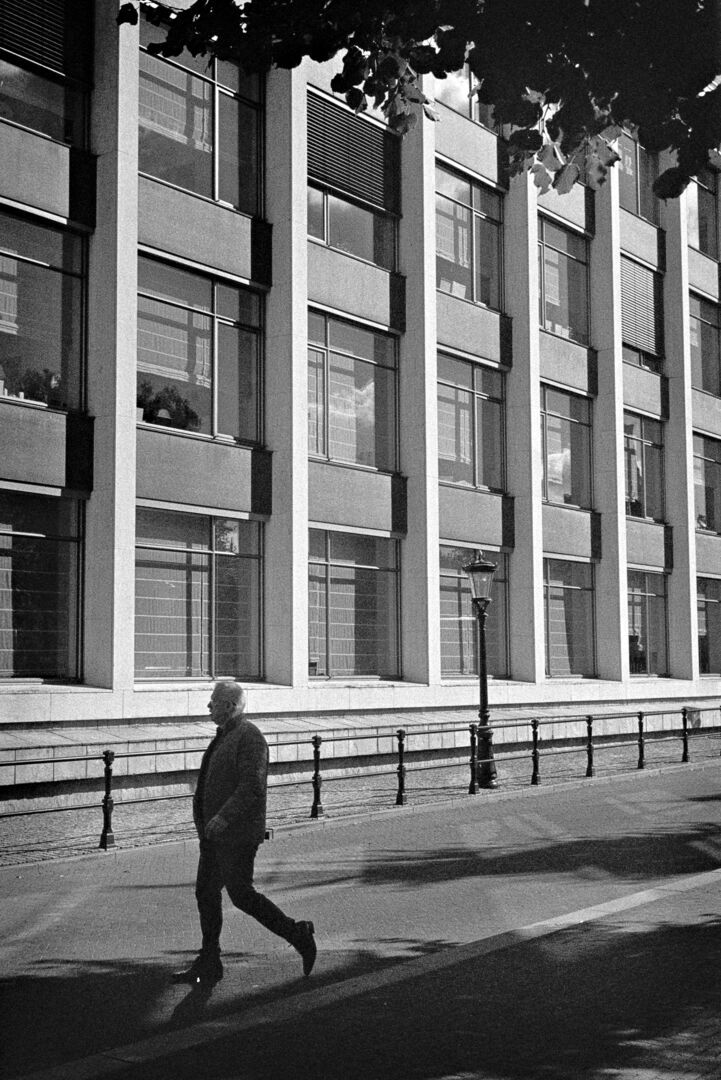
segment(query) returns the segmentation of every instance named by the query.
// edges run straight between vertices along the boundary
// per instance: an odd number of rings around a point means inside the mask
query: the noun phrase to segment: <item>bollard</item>
[[[404,763],[404,743],[406,734],[404,729],[397,729],[398,751],[398,764],[397,768],[398,780],[398,787],[396,801],[397,806],[405,805],[407,800],[405,789],[405,783],[406,769]]]
[[[594,750],[592,738],[592,734],[593,716],[588,715],[586,719],[587,731],[587,762],[586,777],[592,777],[595,775],[594,764]]]
[[[531,719],[532,735],[532,761],[533,767],[532,771],[531,784],[536,787],[540,782],[540,772],[539,765],[540,761],[539,744],[539,723],[538,719]]]
[[[683,707],[681,711],[682,715],[682,744],[683,748],[681,761],[686,764],[689,760],[688,724],[688,711],[687,707]]]
[[[324,815],[324,809],[322,805],[321,796],[322,778],[320,772],[320,749],[322,741],[322,737],[318,735],[312,736],[314,770],[312,778],[313,794],[313,801],[310,815],[313,820]]]
[[[103,817],[103,827],[99,844],[100,849],[106,850],[115,846],[115,840],[112,828],[112,813],[114,804],[111,793],[112,779],[112,766],[115,755],[113,751],[105,750],[102,756],[104,763],[104,796],[102,801]]]
[[[468,794],[474,795],[478,793],[477,770],[477,739],[478,725],[474,723],[469,724],[470,738],[470,781],[468,790]]]
[[[644,713],[640,710],[638,716],[638,748],[639,752],[637,768],[641,770],[645,768],[645,753],[644,730]]]

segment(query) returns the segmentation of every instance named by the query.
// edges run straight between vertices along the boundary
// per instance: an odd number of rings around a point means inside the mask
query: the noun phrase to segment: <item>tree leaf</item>
[[[536,162],[531,168],[531,173],[533,177],[534,184],[539,190],[541,194],[545,194],[550,190],[552,182],[552,177],[548,170],[543,164]]]
[[[574,185],[579,178],[581,174],[579,167],[573,162],[569,162],[560,169],[555,175],[553,182],[554,189],[560,194],[566,194],[571,191]]]
[[[131,25],[137,25],[138,21],[138,11],[133,3],[124,3],[119,10],[116,19],[117,24],[120,25],[127,23]]]

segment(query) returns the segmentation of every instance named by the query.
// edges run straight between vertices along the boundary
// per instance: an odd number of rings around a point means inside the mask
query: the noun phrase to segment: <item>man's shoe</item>
[[[213,988],[223,977],[223,965],[219,958],[210,959],[199,955],[189,967],[172,973],[171,980],[176,983],[186,983],[191,985]]]
[[[296,923],[294,937],[292,943],[295,948],[299,953],[303,962],[303,972],[304,976],[309,976],[314,966],[317,954],[317,946],[314,937],[314,924],[310,921],[300,921]]]

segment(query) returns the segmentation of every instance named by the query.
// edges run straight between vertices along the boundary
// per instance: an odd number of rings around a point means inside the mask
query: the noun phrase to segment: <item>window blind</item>
[[[85,0],[73,0],[72,8],[67,0],[0,0],[0,46],[18,56],[52,69],[65,75],[81,79],[87,76],[88,39],[91,22],[91,9]]]
[[[623,341],[628,345],[657,356],[663,354],[663,329],[661,285],[660,275],[650,269],[622,256],[621,261],[621,296]]]
[[[308,94],[308,165],[311,178],[358,197],[382,209],[396,213],[400,211],[399,190],[399,140],[397,136],[351,113],[336,103],[313,94]]]

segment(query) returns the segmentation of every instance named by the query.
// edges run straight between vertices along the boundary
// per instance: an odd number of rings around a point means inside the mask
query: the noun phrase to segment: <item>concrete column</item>
[[[401,546],[402,666],[405,680],[431,684],[440,682],[440,608],[438,486],[435,243],[435,123],[423,117],[416,128],[404,139],[402,147],[402,219],[400,227],[400,269],[406,276],[406,331],[400,342],[399,371],[400,471],[407,477],[408,529]]]
[[[596,235],[591,243],[590,275],[592,342],[597,352],[598,392],[593,411],[593,452],[594,506],[601,516],[601,559],[595,570],[597,668],[599,677],[611,680],[627,679],[629,673],[626,532],[623,421],[623,383],[620,260],[620,218],[617,170],[611,168],[607,181],[595,195]]]
[[[685,196],[662,204],[661,222],[666,234],[666,270],[664,278],[664,308],[665,368],[668,379],[669,416],[665,428],[665,476],[666,518],[673,534],[673,568],[667,579],[669,651],[669,675],[678,678],[698,679],[699,675],[697,644],[698,635],[697,612],[694,481],[693,474],[693,411],[690,351],[688,251]]]
[[[134,558],[135,524],[137,277],[137,175],[138,27],[116,25],[117,0],[97,0],[95,14],[96,36],[96,62],[91,131],[91,149],[97,157],[97,225],[90,241],[88,319],[88,408],[95,421],[94,488],[87,507],[86,526],[84,637],[85,641],[84,678],[90,685],[119,689],[132,688],[134,669]]]
[[[512,680],[542,682],[545,678],[543,583],[542,478],[540,411],[538,297],[538,225],[535,189],[529,174],[522,174],[511,181],[509,194],[505,201],[505,307],[513,322],[513,366],[506,379],[506,426],[507,488],[514,499],[515,545],[509,561],[510,639],[510,663]]]
[[[273,285],[266,302],[265,381],[265,443],[273,454],[273,492],[272,515],[265,527],[265,585],[264,589],[265,673],[268,681],[297,687],[308,683],[308,463],[307,394],[307,91],[303,66],[292,71],[274,70],[268,75],[266,115],[266,216],[273,226]]]

